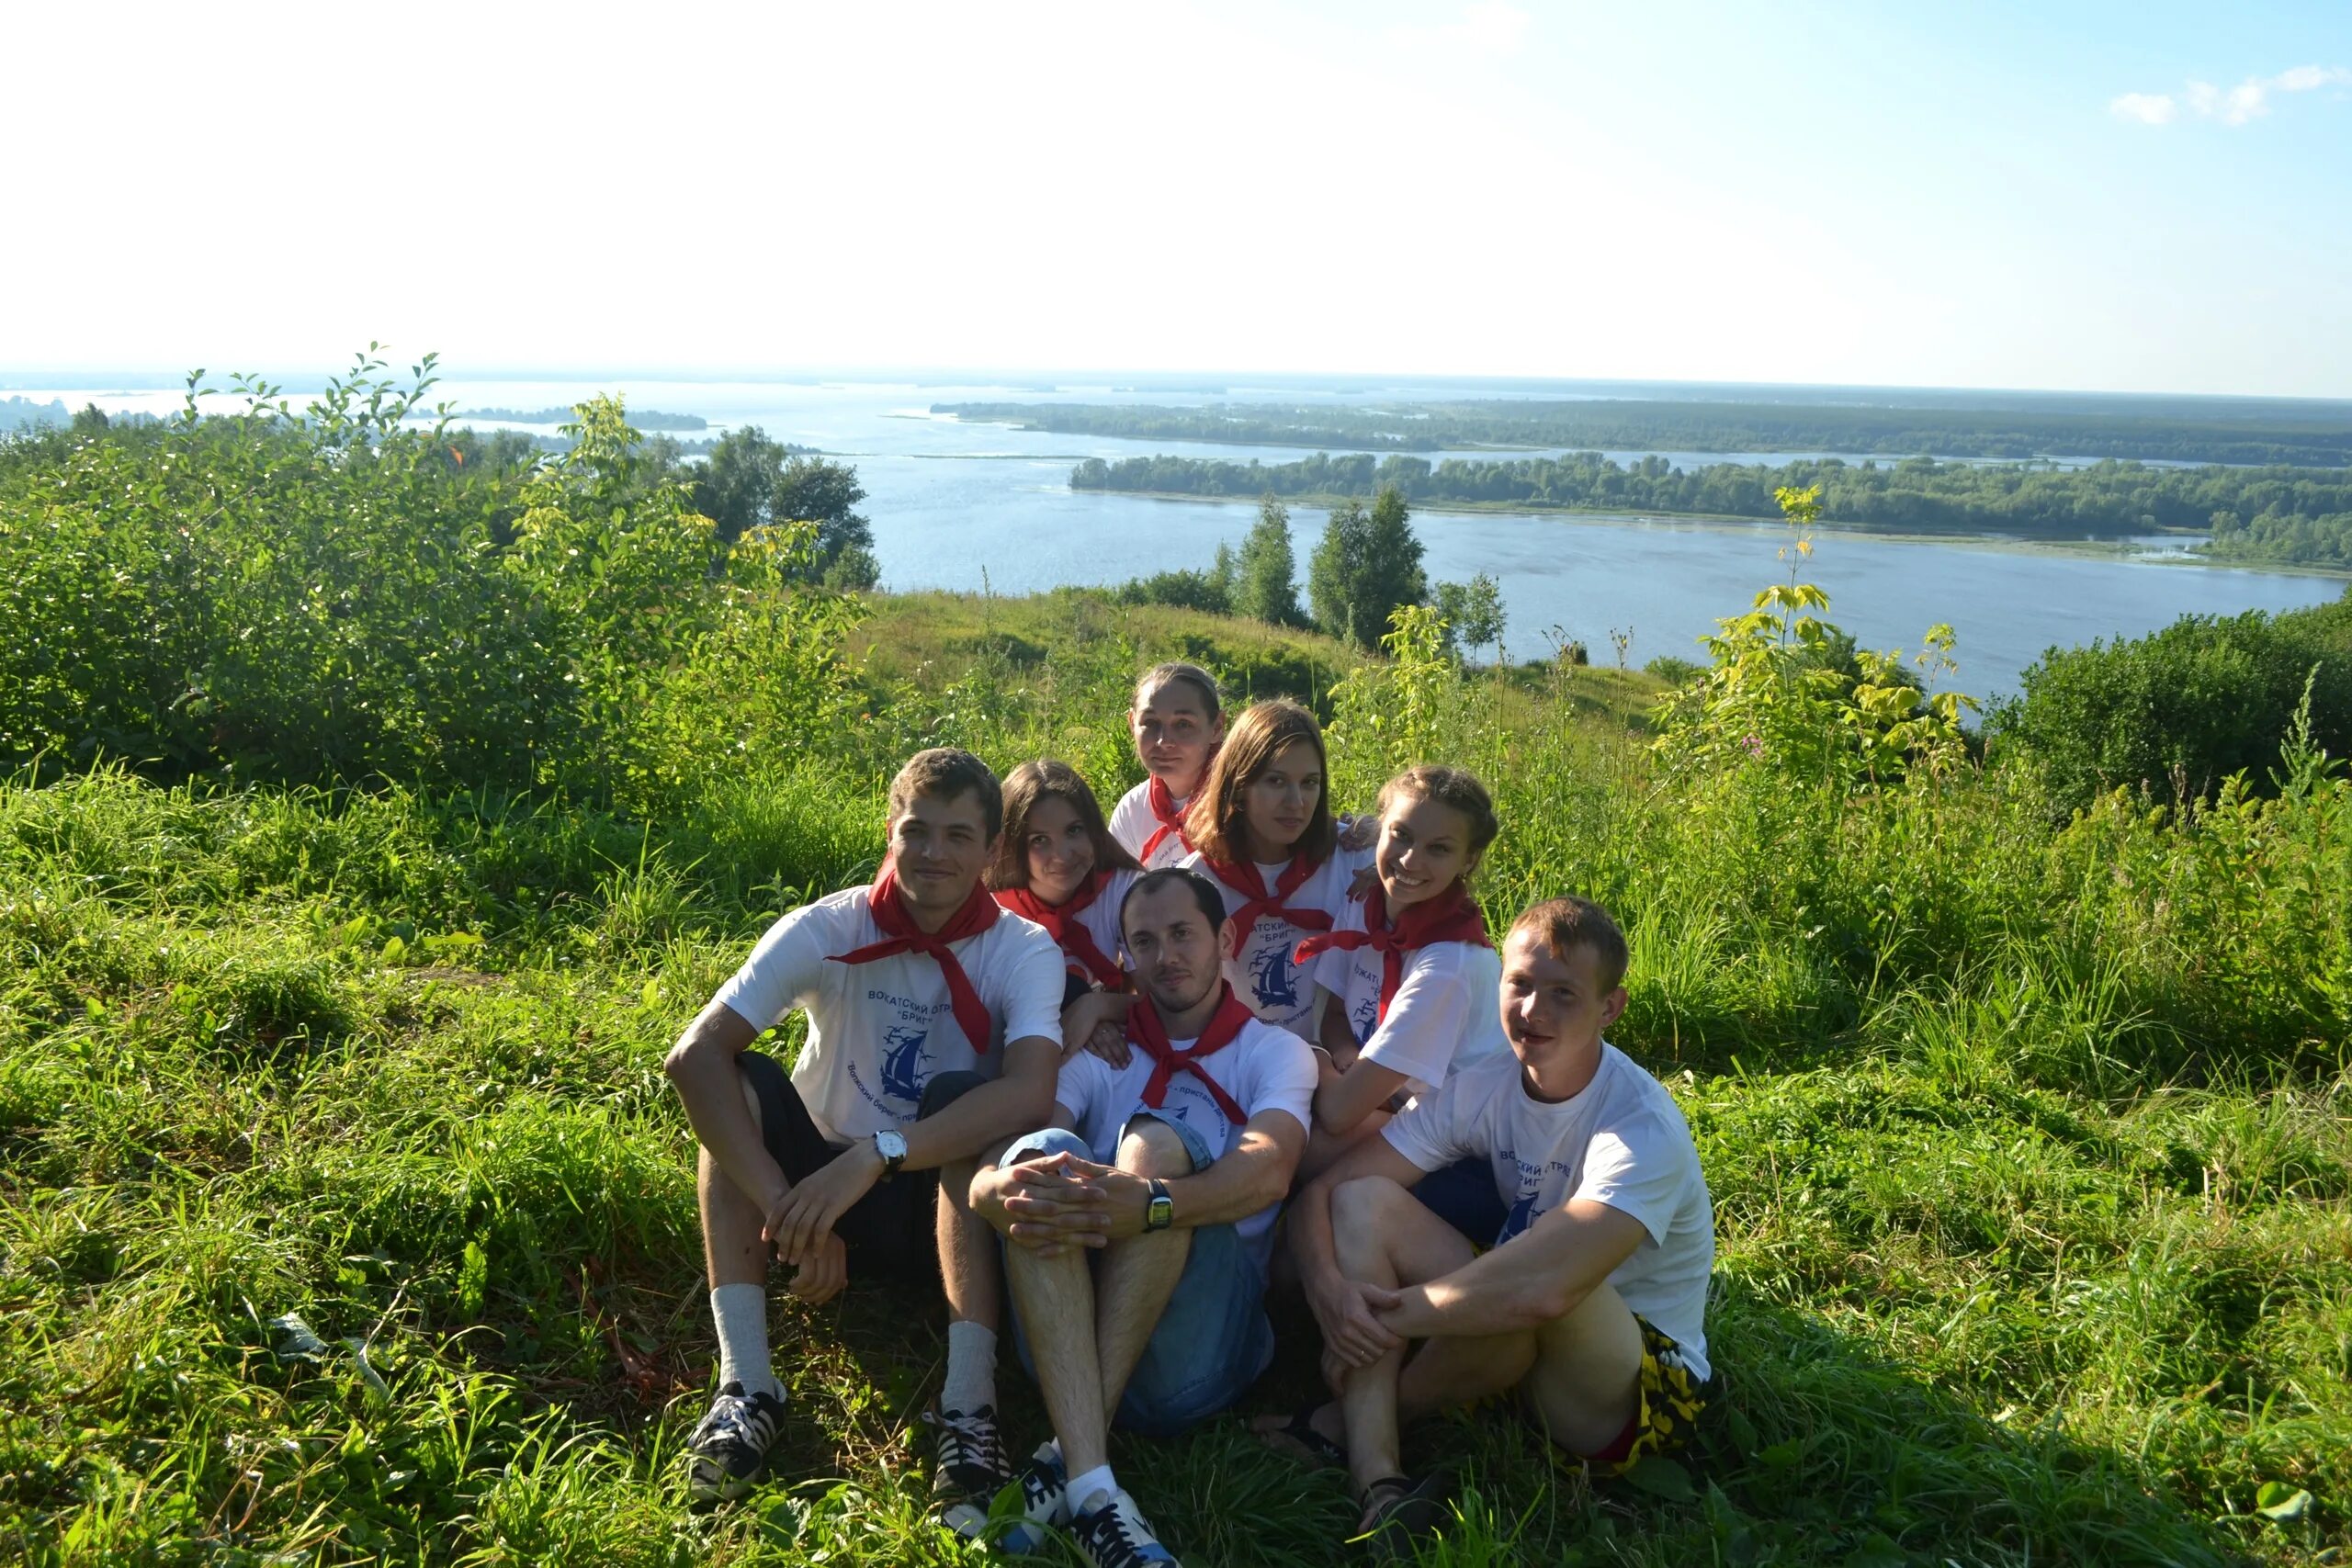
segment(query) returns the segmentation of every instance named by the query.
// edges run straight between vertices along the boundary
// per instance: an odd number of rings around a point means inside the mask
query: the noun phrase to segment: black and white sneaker
[[[1043,1444],[1004,1491],[1016,1494],[1020,1510],[996,1543],[1006,1551],[1022,1555],[1042,1550],[1050,1528],[1069,1524],[1068,1478],[1061,1454],[1052,1440]],[[983,1540],[996,1510],[989,1497],[976,1495],[948,1508],[944,1522],[967,1540]]]
[[[1172,1553],[1159,1542],[1127,1492],[1123,1489],[1115,1491],[1096,1490],[1074,1513],[1069,1529],[1094,1568],[1154,1568],[1154,1564],[1181,1566]]]
[[[767,1452],[780,1430],[786,1412],[785,1401],[764,1392],[747,1394],[739,1381],[723,1385],[707,1414],[689,1438],[689,1494],[697,1501],[719,1501],[738,1497],[752,1489],[765,1461]]]
[[[993,1405],[984,1405],[970,1413],[936,1409],[925,1412],[922,1418],[937,1430],[932,1495],[934,1508],[948,1510],[967,1503],[977,1503],[984,1512],[991,1497],[1013,1480]]]

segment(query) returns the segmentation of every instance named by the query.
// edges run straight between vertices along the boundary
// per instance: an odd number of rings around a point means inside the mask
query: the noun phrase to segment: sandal
[[[1313,1416],[1322,1404],[1311,1404],[1298,1408],[1279,1424],[1255,1424],[1252,1428],[1268,1448],[1310,1468],[1344,1470],[1349,1467],[1345,1448],[1313,1427]]]
[[[1450,1516],[1445,1503],[1451,1478],[1441,1471],[1416,1482],[1403,1475],[1384,1478],[1369,1484],[1362,1494],[1363,1511],[1351,1540],[1362,1543],[1374,1562],[1399,1562],[1413,1559],[1420,1544],[1434,1536]]]

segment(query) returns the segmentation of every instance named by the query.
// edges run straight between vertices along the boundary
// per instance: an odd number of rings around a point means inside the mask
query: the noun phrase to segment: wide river
[[[1238,543],[1255,518],[1255,504],[1070,491],[1066,478],[1077,459],[1166,453],[1280,463],[1306,454],[1291,448],[1105,439],[964,424],[926,412],[933,402],[1026,400],[1201,402],[1210,396],[1062,383],[1057,387],[656,380],[605,382],[633,407],[701,415],[718,426],[754,423],[774,437],[817,447],[854,464],[864,482],[885,587],[1025,593],[1061,584],[1105,584],[1170,569],[1206,567],[1219,543]],[[2159,548],[2082,556],[1987,541],[1891,539],[1824,532],[1804,573],[1831,595],[1830,617],[1871,647],[1917,649],[1923,630],[1940,620],[1958,629],[1959,689],[1991,697],[2015,690],[2018,672],[2049,648],[2147,632],[2186,614],[2291,609],[2331,600],[2345,590],[2340,578],[2190,565]],[[1506,647],[1514,657],[1543,656],[1556,641],[1582,641],[1597,663],[1614,659],[1611,631],[1629,634],[1628,662],[1699,654],[1697,641],[1719,618],[1744,613],[1758,589],[1782,577],[1787,530],[1778,524],[1707,523],[1662,517],[1425,512],[1415,516],[1432,581],[1490,573],[1501,585],[1508,615]],[[600,389],[591,383],[447,381],[433,393],[459,406],[526,410],[564,405]],[[178,405],[175,391],[29,391],[27,396],[162,412]],[[1365,394],[1235,385],[1224,399],[1345,401]],[[1294,506],[1291,523],[1301,578],[1326,514]],[[1776,463],[1802,454],[1667,453],[1678,465],[1730,459]],[[1417,395],[1402,385],[1382,389],[1386,400]]]

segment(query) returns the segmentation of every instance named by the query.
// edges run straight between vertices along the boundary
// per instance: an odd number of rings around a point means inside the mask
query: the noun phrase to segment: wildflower
[[[1763,743],[1758,736],[1751,732],[1744,736],[1739,743],[1752,758],[1760,759],[1763,753]]]

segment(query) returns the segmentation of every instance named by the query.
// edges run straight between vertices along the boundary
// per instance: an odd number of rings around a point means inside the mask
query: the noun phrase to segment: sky
[[[1072,4],[301,6],[181,3],[12,7],[0,108],[11,157],[0,256],[0,382],[42,369],[334,369],[371,340],[470,378],[510,371],[766,374],[861,368],[1440,374],[2352,396],[2352,6],[1985,0],[1962,5],[1718,0]]]

